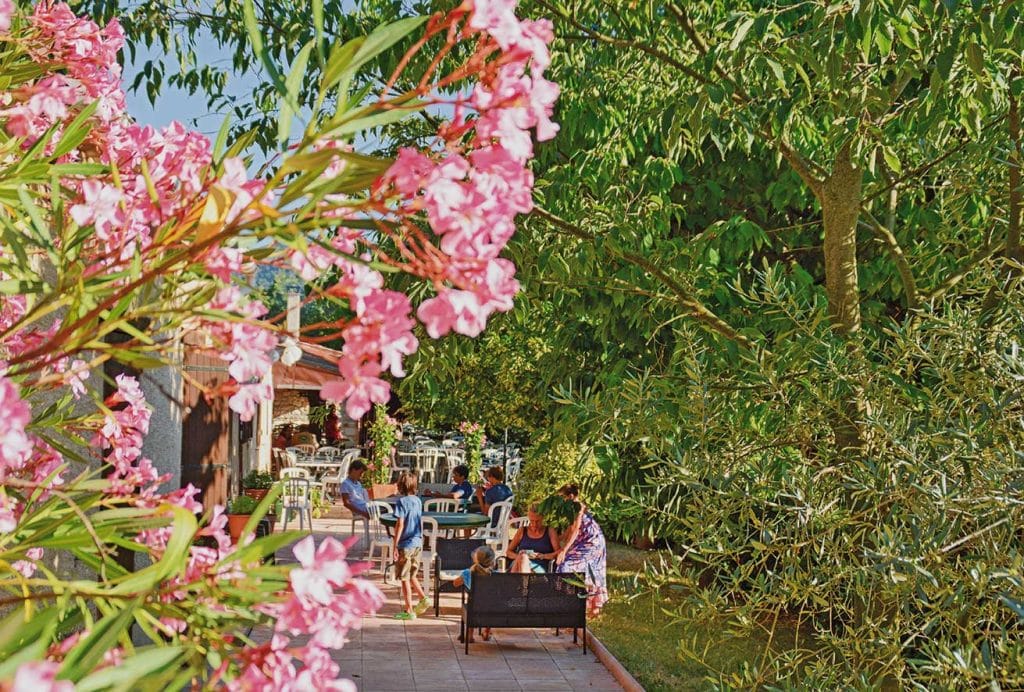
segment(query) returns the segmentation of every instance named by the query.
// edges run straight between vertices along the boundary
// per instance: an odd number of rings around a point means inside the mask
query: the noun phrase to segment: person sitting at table
[[[496,503],[510,499],[513,495],[512,491],[504,482],[504,470],[499,466],[490,466],[485,473],[485,484],[478,487],[476,491],[476,495],[482,514],[490,514],[490,507]],[[497,515],[492,519],[491,526],[497,526]]]
[[[469,470],[466,465],[456,465],[452,471],[453,485],[450,490],[448,496],[453,498],[467,501],[473,496],[474,492],[473,486],[468,482]]]
[[[286,424],[281,427],[272,443],[273,448],[283,449],[291,445],[291,440],[293,433],[291,424]]]
[[[506,557],[512,561],[509,571],[515,573],[544,573],[548,571],[552,561],[558,554],[561,549],[557,532],[554,528],[546,526],[544,518],[537,510],[538,506],[535,502],[528,509],[529,525],[519,528],[509,544]]]
[[[368,506],[369,498],[366,490],[361,483],[361,479],[367,467],[363,461],[357,459],[350,464],[346,479],[341,483],[340,490],[343,505],[355,516],[369,518]]]

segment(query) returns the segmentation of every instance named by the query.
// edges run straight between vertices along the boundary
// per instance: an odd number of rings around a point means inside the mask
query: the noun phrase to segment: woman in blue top
[[[510,573],[543,573],[548,571],[552,561],[561,550],[557,532],[552,528],[546,526],[542,515],[537,512],[537,504],[529,506],[528,514],[529,522],[528,526],[519,528],[509,545],[506,556],[511,562]]]

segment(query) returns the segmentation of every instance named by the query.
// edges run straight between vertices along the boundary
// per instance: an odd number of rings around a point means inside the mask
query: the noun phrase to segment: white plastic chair
[[[484,539],[498,556],[504,555],[507,550],[509,541],[509,525],[513,504],[511,499],[495,503],[489,507],[490,524],[477,530],[473,537],[479,539]]]
[[[375,559],[374,555],[377,549],[381,550],[379,560],[381,573],[387,583],[387,567],[395,560],[392,551],[392,540],[380,519],[381,515],[391,513],[392,509],[388,503],[379,501],[371,501],[368,505],[369,520],[368,525],[369,540],[367,550],[367,560],[372,563]]]
[[[338,447],[332,446],[324,446],[318,448],[315,453],[317,456],[332,457],[338,455],[341,451]]]
[[[424,500],[423,507],[423,512],[458,512],[461,504],[459,500],[452,498],[433,498]]]
[[[291,478],[300,478],[308,480],[311,478],[308,469],[296,467],[287,467],[282,469],[281,468],[280,477],[283,480]]]
[[[522,464],[522,458],[514,458],[508,459],[506,463],[505,473],[507,482],[514,482],[520,473]]]
[[[305,529],[305,520],[308,519],[310,532],[313,528],[312,515],[312,487],[308,478],[297,476],[290,476],[283,480],[284,486],[281,497],[284,515],[283,530],[287,530],[290,516],[293,511],[298,512],[301,531]]]
[[[436,551],[437,539],[441,534],[436,520],[428,517],[422,517],[421,520],[423,547],[421,551],[421,566],[420,575],[423,581],[424,595],[428,594],[432,578],[433,559]]]

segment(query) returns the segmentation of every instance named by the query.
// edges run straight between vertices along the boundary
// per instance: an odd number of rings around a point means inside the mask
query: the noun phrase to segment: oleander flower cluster
[[[170,423],[156,418],[143,387],[146,368],[177,367],[179,348],[197,349],[224,361],[225,379],[202,393],[208,399],[223,397],[243,421],[274,396],[269,380],[282,334],[276,319],[246,291],[244,278],[262,263],[290,269],[348,307],[332,326],[344,343],[336,377],[321,393],[356,419],[391,396],[387,378],[404,376],[404,360],[417,350],[416,322],[434,339],[453,332],[475,337],[493,313],[510,309],[518,286],[513,265],[500,256],[515,229],[515,216],[531,210],[533,143],[555,136],[552,112],[558,88],[542,76],[550,62],[551,23],[516,18],[514,0],[472,0],[432,17],[406,58],[440,40],[439,58],[460,41],[471,47],[469,57],[444,75],[435,60],[413,89],[419,104],[451,104],[454,115],[422,149],[402,148],[394,162],[358,154],[347,140],[316,131],[284,154],[280,169],[253,178],[244,159],[218,153],[208,138],[176,122],[160,129],[137,123],[127,112],[119,62],[125,38],[116,19],[102,26],[51,0],[19,12],[10,0],[0,0],[0,57],[11,78],[0,91],[0,180],[19,197],[3,197],[0,245],[0,562],[13,568],[0,576],[3,605],[31,604],[41,628],[25,641],[50,641],[0,681],[0,690],[62,690],[136,656],[132,637],[122,636],[98,658],[89,653],[106,627],[137,627],[180,659],[162,667],[146,659],[168,688],[186,686],[173,671],[193,671],[211,685],[240,690],[353,689],[329,654],[383,602],[379,590],[359,576],[364,568],[348,561],[348,544],[307,539],[293,547],[298,567],[266,566],[261,559],[279,544],[249,534],[233,545],[223,507],[202,505],[199,488],[172,488],[143,451],[152,427]],[[431,293],[419,306],[385,280],[395,270],[428,282]],[[97,575],[95,580],[63,581],[53,570],[57,553],[69,553]],[[368,113],[403,107],[393,90],[408,78],[397,72]],[[140,554],[145,567],[132,574],[117,562],[124,553]],[[24,596],[33,593],[67,593],[63,600]],[[0,640],[0,653],[18,641]],[[133,617],[114,621],[123,608]]]

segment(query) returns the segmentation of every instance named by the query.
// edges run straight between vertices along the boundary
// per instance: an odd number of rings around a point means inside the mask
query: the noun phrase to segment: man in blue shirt
[[[405,610],[394,617],[401,620],[413,620],[428,607],[429,603],[418,578],[422,549],[422,502],[417,495],[418,479],[416,473],[411,470],[402,473],[398,480],[398,491],[401,496],[396,502],[395,513],[397,520],[394,531],[393,544],[393,552],[396,557],[396,570],[400,581]],[[414,609],[412,601],[414,591],[419,599]]]
[[[360,482],[366,470],[366,464],[360,460],[354,460],[349,467],[347,477],[341,484],[340,491],[343,505],[355,516],[369,518],[368,507],[369,498],[367,492]]]
[[[486,470],[485,478],[489,484],[485,491],[483,484],[477,488],[476,495],[483,514],[489,514],[491,505],[511,499],[514,493],[504,482],[504,470],[498,466],[491,466]],[[498,517],[494,516],[491,522],[491,526],[497,526]]]

